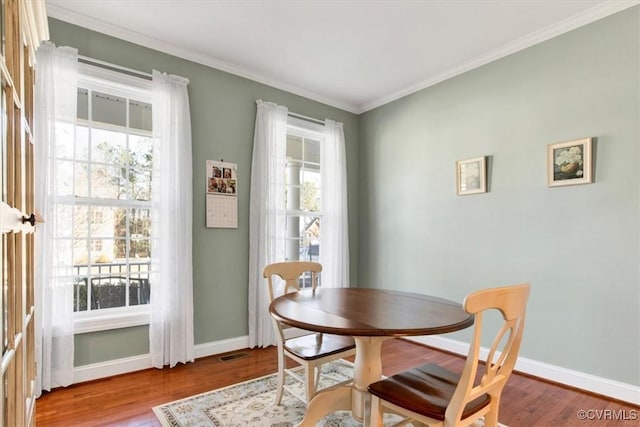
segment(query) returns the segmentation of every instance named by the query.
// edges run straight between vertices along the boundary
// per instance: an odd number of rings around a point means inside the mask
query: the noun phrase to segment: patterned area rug
[[[292,427],[301,421],[305,413],[305,406],[301,401],[285,391],[280,406],[274,405],[277,385],[276,373],[266,376],[165,404],[152,408],[163,427]],[[340,361],[327,364],[323,368],[323,372],[328,374],[334,379],[329,379],[323,376],[320,383],[320,388],[326,388],[343,378],[351,378],[353,370],[352,364],[346,361]],[[363,425],[351,417],[349,412],[340,411],[328,415],[317,424],[318,427],[358,427]],[[290,379],[290,386],[296,388],[302,395],[302,386]],[[398,420],[394,415],[384,419],[386,426]]]

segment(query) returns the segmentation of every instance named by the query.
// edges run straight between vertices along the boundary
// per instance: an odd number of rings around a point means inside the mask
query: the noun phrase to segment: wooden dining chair
[[[276,406],[280,404],[284,389],[307,404],[316,394],[321,376],[331,377],[335,387],[352,381],[352,379],[345,380],[322,372],[322,365],[328,362],[338,360],[355,354],[355,342],[352,337],[317,333],[289,327],[272,316],[273,324],[277,335],[278,357],[278,388],[275,401]],[[314,290],[318,285],[318,276],[322,269],[322,265],[316,262],[290,261],[270,264],[265,267],[263,275],[267,280],[271,302],[276,296],[274,275],[285,281],[283,293],[298,292],[301,288],[299,282],[302,278],[306,281],[305,272],[310,275],[311,286]],[[285,375],[289,375],[293,379],[303,384],[304,397],[285,383]],[[287,370],[285,356],[298,362],[297,368]],[[299,370],[305,371],[303,377],[298,374]],[[296,332],[295,336],[290,335]]]
[[[372,394],[371,417],[371,426],[382,426],[383,412],[392,412],[407,417],[397,425],[405,425],[409,420],[414,426],[419,425],[450,427],[460,427],[472,425],[484,416],[484,427],[497,427],[501,393],[515,365],[521,343],[525,317],[525,309],[530,289],[530,284],[517,285],[481,290],[468,295],[463,304],[466,311],[475,315],[474,333],[462,374],[453,373],[435,364],[428,364],[405,371],[369,385],[368,390]],[[502,319],[484,364],[479,361],[484,313],[493,309],[502,314]]]

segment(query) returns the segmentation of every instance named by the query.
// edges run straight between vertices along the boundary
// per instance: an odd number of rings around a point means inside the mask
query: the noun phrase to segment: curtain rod
[[[287,112],[289,116],[293,117],[307,121],[318,124],[324,125],[325,121],[310,117],[295,113],[291,112]]]
[[[111,63],[80,55],[78,55],[78,61],[86,64],[98,66],[110,70],[124,73],[138,77],[148,80],[152,80],[152,75],[148,73],[117,65]]]

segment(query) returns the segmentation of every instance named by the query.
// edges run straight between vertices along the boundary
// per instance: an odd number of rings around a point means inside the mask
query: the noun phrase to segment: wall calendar
[[[206,160],[207,191],[206,196],[206,227],[211,228],[237,228],[237,164],[221,161]]]

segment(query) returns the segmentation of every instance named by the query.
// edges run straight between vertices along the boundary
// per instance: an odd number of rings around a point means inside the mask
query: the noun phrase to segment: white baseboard
[[[249,344],[249,340],[248,336],[239,337],[203,344],[199,344],[195,346],[195,357],[198,358],[210,356],[227,352],[248,348]]]
[[[112,360],[103,362],[80,366],[74,368],[74,384],[142,370],[152,368],[150,354]],[[230,339],[196,345],[194,351],[195,359],[199,358],[241,349],[248,348],[248,336]]]
[[[149,354],[130,357],[96,363],[88,365],[78,366],[74,368],[73,379],[74,384],[98,379],[128,373],[140,370],[151,368],[151,359]]]
[[[521,372],[555,382],[634,404],[640,406],[640,387],[572,370],[525,358],[519,357],[515,369]],[[76,367],[74,371],[74,383],[78,383],[136,371],[151,368],[150,356],[148,354]],[[248,336],[243,336],[224,340],[196,345],[194,350],[195,358],[205,357],[227,352],[248,348]],[[408,337],[409,340],[454,353],[463,355],[467,355],[469,345],[463,342],[439,336]],[[483,348],[481,356],[486,357],[488,350]]]
[[[562,384],[634,404],[640,406],[640,387],[557,366],[522,357],[519,357],[515,367],[517,371],[531,375],[553,382]],[[469,344],[460,341],[438,336],[407,337],[409,340],[454,353],[467,356]],[[481,348],[481,357],[486,357],[489,349]]]

